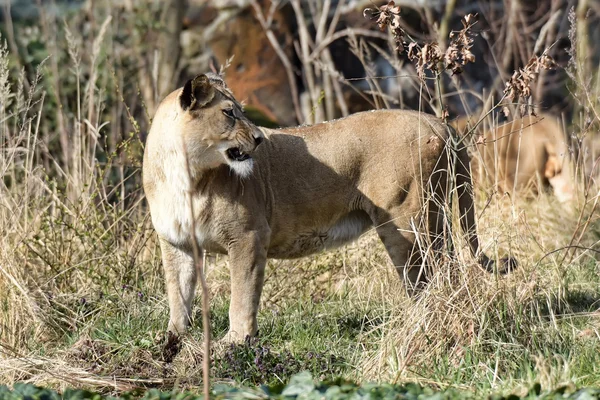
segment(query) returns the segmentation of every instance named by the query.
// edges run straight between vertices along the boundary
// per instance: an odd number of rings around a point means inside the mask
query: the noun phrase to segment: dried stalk
[[[321,56],[324,65],[328,70],[327,74],[331,81],[331,82],[342,116],[346,116],[349,115],[348,107],[342,91],[340,83],[338,79],[340,75],[335,69],[332,57],[329,49],[324,49]],[[332,71],[335,71],[335,74],[332,74]]]
[[[293,66],[288,57],[283,50],[280,44],[271,29],[271,17],[267,22],[260,6],[257,2],[257,0],[250,0],[250,2],[255,11],[255,16],[261,25],[272,47],[278,56],[285,68],[289,83],[296,116],[298,121],[302,123],[303,119],[302,112],[298,101],[299,95]]]
[[[587,14],[589,9],[588,0],[579,0],[576,10],[576,23],[577,45],[577,50],[576,54],[577,60],[577,64],[582,71],[582,76],[589,76],[592,70],[591,66],[589,36],[587,21]]]
[[[165,2],[160,18],[162,29],[159,33],[156,46],[159,51],[159,56],[157,61],[158,67],[158,74],[156,82],[156,90],[155,94],[158,99],[164,98],[170,91],[175,84],[177,79],[178,66],[181,52],[180,35],[182,27],[181,22],[183,19],[185,8],[185,0],[171,0]]]
[[[357,28],[347,28],[330,34],[328,33],[325,37],[322,42],[318,43],[314,50],[312,52],[307,61],[314,61],[319,55],[322,51],[335,41],[345,37],[353,36],[362,36],[380,39],[387,40],[388,36],[381,32],[373,31],[365,29]]]
[[[50,67],[52,80],[53,92],[57,106],[56,113],[59,137],[62,153],[63,168],[65,173],[65,178],[69,174],[72,165],[70,145],[71,141],[69,137],[63,112],[64,109],[61,97],[61,86],[58,62],[58,50],[55,32],[51,32],[49,24],[49,17],[46,13],[41,0],[36,1],[40,14],[41,28],[43,34],[47,41],[49,53],[55,55],[50,57]]]
[[[321,122],[323,119],[323,113],[319,103],[320,89],[315,80],[315,70],[313,69],[309,60],[309,46],[312,41],[308,29],[299,0],[292,0],[291,3],[295,13],[298,26],[300,42],[299,57],[303,67],[304,76],[311,102],[311,109],[314,113],[305,116],[308,120],[307,122],[312,123]]]
[[[8,45],[12,54],[16,56],[19,60],[19,64],[21,64],[26,71],[30,74],[31,72],[31,65],[28,63],[23,61],[23,58],[20,54],[19,50],[22,50],[18,47],[15,37],[14,29],[11,12],[11,1],[7,1],[4,5],[4,19],[5,29],[3,30],[6,35]],[[23,79],[23,87],[25,92],[30,92],[30,85],[28,79]],[[21,49],[24,51],[27,49]]]
[[[332,79],[328,70],[324,68],[321,69],[323,85],[323,89],[325,96],[325,120],[331,120],[335,118],[334,100],[333,97],[334,95]],[[320,11],[320,15],[314,15],[318,20],[318,25],[315,37],[315,42],[318,43],[322,41],[325,33],[325,29],[327,18],[331,5],[331,0],[325,0],[322,8]],[[339,9],[339,6],[336,11]]]
[[[207,283],[206,282],[204,267],[206,258],[205,252],[199,245],[196,235],[196,223],[194,209],[193,192],[191,188],[188,188],[188,197],[190,204],[192,240],[192,246],[194,263],[200,280],[202,292],[202,322],[204,335],[203,348],[204,355],[203,358],[203,387],[204,399],[210,399],[210,380],[211,346],[210,309],[210,301]],[[183,142],[186,169],[189,181],[191,184],[192,178],[187,149]]]
[[[441,21],[439,30],[438,31],[438,42],[440,45],[440,50],[445,53],[446,50],[446,41],[448,37],[449,31],[449,22],[454,12],[456,4],[456,0],[449,0],[446,4],[445,12]],[[443,83],[443,78],[441,79],[436,79],[436,84],[438,91],[439,103],[438,105],[441,113],[444,107],[443,104],[443,99],[446,93],[446,89]],[[442,69],[440,64],[440,70]]]
[[[550,48],[556,37],[557,22],[562,14],[562,10],[560,8],[560,3],[555,0],[552,3],[552,8],[551,15],[547,22],[541,27],[538,39],[535,44],[533,54],[538,54],[542,46],[545,48]],[[535,100],[539,102],[542,97],[545,82],[546,70],[540,72],[535,92]]]

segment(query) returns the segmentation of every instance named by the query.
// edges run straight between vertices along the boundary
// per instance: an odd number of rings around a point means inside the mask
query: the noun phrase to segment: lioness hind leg
[[[185,252],[173,246],[165,240],[161,239],[160,241],[167,293],[170,311],[170,316],[168,330],[173,333],[178,334],[185,332],[190,323],[192,304],[194,298],[197,280],[197,275],[193,257]]]
[[[409,294],[413,294],[423,286],[426,281],[425,272],[422,266],[421,257],[419,252],[415,245],[415,235],[410,231],[401,228],[396,224],[392,222],[386,222],[388,223],[376,224],[376,230],[386,249],[388,254],[405,285]]]

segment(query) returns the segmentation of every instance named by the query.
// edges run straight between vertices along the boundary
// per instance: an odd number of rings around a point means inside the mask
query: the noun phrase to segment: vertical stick
[[[64,115],[64,111],[61,94],[61,86],[59,72],[57,39],[55,29],[51,29],[50,24],[50,17],[46,14],[45,9],[42,4],[42,0],[36,0],[36,4],[40,14],[40,24],[43,35],[47,40],[49,52],[55,56],[50,57],[50,63],[51,77],[53,89],[52,91],[57,105],[56,115],[59,135],[59,140],[62,152],[63,169],[65,173],[65,177],[68,182],[68,175],[72,168],[71,149],[71,140],[67,127]],[[28,80],[24,78],[24,85]]]
[[[209,319],[209,295],[205,277],[204,270],[206,255],[199,245],[196,235],[196,223],[194,215],[194,205],[192,187],[191,183],[192,177],[187,150],[184,141],[183,146],[187,173],[188,177],[188,197],[190,205],[192,238],[192,246],[194,263],[200,279],[202,294],[202,320],[204,337],[203,348],[204,355],[203,358],[203,387],[204,399],[207,400],[210,398],[210,368],[211,346],[210,317]]]
[[[590,51],[587,20],[587,12],[589,11],[588,0],[579,0],[576,11],[576,21],[577,43],[577,48],[576,55],[578,68],[580,68],[582,73],[581,76],[587,76],[591,71],[589,55]]]
[[[204,398],[207,400],[210,398],[210,376],[211,354],[211,340],[210,323],[209,294],[205,275],[206,257],[206,253],[203,249],[201,259],[195,257],[199,274],[202,290],[202,310],[203,324],[204,340],[203,347],[204,351],[203,366],[203,386]],[[194,248],[199,249],[195,235],[194,236]]]
[[[444,53],[447,48],[447,43],[449,31],[449,26],[450,20],[454,12],[456,4],[456,0],[449,0],[446,4],[445,11],[438,30],[438,42],[440,46],[440,50]],[[446,92],[443,80],[443,76],[440,76],[440,79],[436,79],[436,84],[438,92],[439,98],[439,111],[440,115],[443,115],[444,107],[443,102],[443,98]],[[438,68],[441,75],[444,70],[443,66],[443,62],[439,62]]]
[[[304,121],[303,115],[299,103],[299,96],[294,68],[290,60],[282,48],[271,28],[272,14],[266,19],[259,4],[258,4],[257,0],[250,0],[251,5],[255,11],[255,16],[261,25],[269,42],[281,61],[285,68],[292,96],[296,117],[299,123],[303,123]]]
[[[323,121],[323,112],[319,100],[321,90],[321,86],[315,76],[315,71],[310,62],[310,51],[309,47],[312,41],[304,17],[302,8],[299,0],[292,0],[291,3],[295,13],[298,25],[299,37],[299,46],[298,55],[303,66],[304,75],[311,104],[311,113],[305,117],[308,123],[317,123]]]

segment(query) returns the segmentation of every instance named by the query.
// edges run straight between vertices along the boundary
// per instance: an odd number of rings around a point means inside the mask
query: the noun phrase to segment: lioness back
[[[484,141],[478,141],[473,159],[474,175],[480,184],[491,184],[501,192],[514,192],[526,196],[535,195],[546,189],[552,188],[559,200],[567,200],[573,195],[574,185],[565,135],[560,124],[555,117],[549,114],[542,114],[538,116],[527,116],[503,123],[483,133]],[[466,133],[468,127],[475,125],[475,118],[459,117],[453,124],[459,132]]]
[[[430,175],[444,148],[448,135],[446,127],[441,121],[429,115],[411,111],[380,110],[355,114],[345,118],[315,125],[277,130],[265,130],[266,140],[257,150],[255,156],[257,170],[272,196],[271,201],[278,206],[273,208],[271,244],[268,255],[277,258],[291,258],[303,256],[334,247],[355,239],[372,225],[371,216],[381,210],[401,206],[421,207],[422,199],[418,193]],[[296,218],[290,219],[292,213]]]

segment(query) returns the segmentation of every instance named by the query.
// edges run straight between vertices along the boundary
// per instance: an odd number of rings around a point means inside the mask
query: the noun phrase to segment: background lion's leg
[[[170,316],[168,330],[178,334],[184,332],[190,323],[192,303],[194,298],[197,279],[197,274],[192,256],[173,246],[162,238],[160,241],[167,293],[170,311]]]
[[[231,286],[231,300],[229,312],[230,327],[225,341],[242,341],[247,336],[254,336],[257,332],[257,315],[264,279],[264,273],[267,257],[267,241],[257,233],[247,234],[245,239],[232,244],[228,252],[230,264]]]

